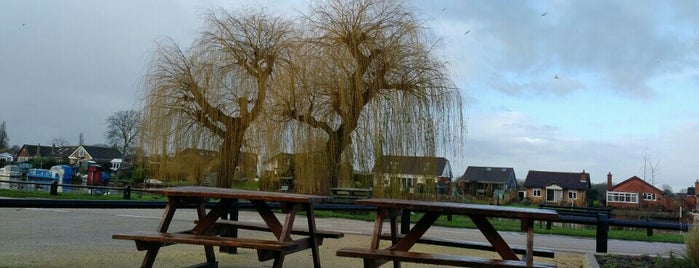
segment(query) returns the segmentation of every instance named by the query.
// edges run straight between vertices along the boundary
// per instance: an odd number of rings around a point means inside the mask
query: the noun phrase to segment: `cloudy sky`
[[[617,183],[634,175],[651,179],[650,168],[644,169],[644,162],[657,166],[654,178],[657,188],[667,184],[677,191],[692,185],[699,176],[695,169],[699,164],[699,22],[699,1],[484,1],[416,1],[410,2],[438,42],[434,52],[436,56],[448,63],[449,71],[465,100],[468,131],[462,155],[447,155],[457,177],[469,166],[513,167],[519,179],[525,179],[528,170],[542,170],[591,173],[593,182],[604,182],[609,171]],[[87,144],[104,144],[105,118],[118,111],[142,107],[144,74],[156,41],[168,37],[187,47],[204,26],[202,17],[209,9],[236,9],[242,6],[264,7],[276,14],[293,16],[305,11],[306,1],[146,1],[124,0],[86,1],[0,1],[0,120],[5,122],[11,145],[49,144],[53,138],[62,138],[75,145],[81,132]]]

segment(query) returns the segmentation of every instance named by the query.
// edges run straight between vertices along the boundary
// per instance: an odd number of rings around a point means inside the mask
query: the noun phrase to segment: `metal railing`
[[[547,229],[551,228],[551,222],[573,223],[596,226],[596,252],[601,253],[607,252],[609,226],[640,228],[647,230],[647,235],[652,236],[654,229],[661,230],[671,230],[686,231],[690,229],[690,224],[686,224],[662,221],[613,219],[610,209],[578,208],[547,206],[543,206],[539,208],[556,210],[559,215],[559,220],[546,222]],[[102,200],[83,200],[6,198],[8,199],[0,199],[0,207],[45,208],[96,208],[119,209],[157,209],[166,207],[167,201]],[[375,207],[341,203],[331,203],[314,205],[315,210],[342,211],[375,211]],[[121,191],[125,199],[130,191],[147,193],[150,189],[123,187],[92,186],[80,185],[60,185],[66,187],[83,188],[91,190],[100,190]],[[401,230],[406,232],[410,227],[410,210],[404,210],[401,219]],[[253,209],[252,205],[247,202],[239,202],[233,209]],[[27,182],[0,180],[0,183],[38,184],[34,182]],[[269,203],[270,207],[274,209],[279,208],[279,203]],[[209,202],[206,207],[212,207],[216,202]],[[50,187],[52,183],[38,183]],[[237,214],[236,210],[231,212]]]

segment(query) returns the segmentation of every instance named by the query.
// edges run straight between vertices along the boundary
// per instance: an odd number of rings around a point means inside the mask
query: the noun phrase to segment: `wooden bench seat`
[[[258,231],[265,231],[269,232],[270,228],[266,225],[262,223],[242,222],[238,221],[224,220],[219,220],[213,224],[213,228],[216,229],[235,227],[242,229]],[[321,238],[329,238],[338,239],[344,237],[344,234],[341,232],[322,230],[316,230],[316,237]],[[297,235],[301,235],[308,236],[309,234],[308,230],[306,230],[299,228],[294,228],[291,233]]]
[[[295,249],[299,246],[293,242],[282,242],[266,240],[243,238],[222,237],[214,236],[189,234],[187,233],[164,233],[153,231],[137,231],[133,232],[113,234],[112,239],[131,240],[136,241],[138,250],[146,250],[150,248],[164,246],[176,243],[198,245],[213,246],[249,248],[261,250],[280,251],[290,251]]]
[[[488,259],[464,256],[460,256],[437,254],[414,252],[395,251],[379,249],[353,248],[344,248],[336,251],[337,256],[361,258],[364,259],[365,267],[377,266],[382,263],[374,263],[381,260],[442,265],[476,267],[528,267],[524,261],[504,260]],[[557,267],[552,264],[534,263],[532,267],[548,268]]]
[[[417,243],[442,246],[464,248],[479,250],[490,251],[496,251],[489,243],[485,243],[469,241],[460,241],[447,239],[429,238],[421,237]],[[550,250],[537,249],[533,249],[533,255],[538,257],[555,258],[555,252]],[[512,247],[512,250],[517,254],[526,254],[526,249],[516,247]],[[392,240],[389,234],[385,234],[381,236],[381,239],[386,240]]]

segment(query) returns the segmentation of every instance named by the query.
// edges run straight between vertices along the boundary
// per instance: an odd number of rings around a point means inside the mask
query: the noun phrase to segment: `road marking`
[[[137,215],[123,214],[118,214],[114,215],[117,217],[134,218],[138,218],[155,219],[160,219],[160,217],[144,216]]]
[[[28,210],[46,211],[61,212],[70,212],[67,210],[56,209],[40,208],[25,208]]]

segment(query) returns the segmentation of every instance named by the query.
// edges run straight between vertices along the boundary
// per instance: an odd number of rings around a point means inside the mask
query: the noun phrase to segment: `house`
[[[4,153],[0,153],[0,161],[2,161],[6,163],[10,163],[14,162],[14,158],[13,154],[6,152],[2,152]]]
[[[687,194],[684,201],[684,205],[688,210],[693,211],[699,211],[699,180],[695,180],[694,187],[688,187],[687,190]]]
[[[263,172],[265,176],[294,177],[293,171],[294,159],[294,154],[284,153],[279,153],[267,159],[263,163]]]
[[[586,191],[591,188],[590,175],[583,170],[582,172],[558,172],[530,170],[525,180],[524,185],[526,193],[526,197],[533,203],[544,203],[564,205],[585,206],[586,196]]]
[[[52,159],[58,162],[68,162],[68,156],[74,151],[76,147],[72,146],[61,146],[63,147],[49,146],[34,145],[24,144],[20,150],[17,154],[17,162],[23,162],[30,161],[35,158],[41,157],[42,158]]]
[[[447,185],[450,184],[453,177],[449,161],[443,157],[396,156],[390,155],[384,155],[377,159],[373,168],[374,178],[373,185],[383,184],[383,186],[388,186],[392,185],[399,186],[401,191],[407,191],[410,193],[422,193],[429,191],[426,184],[435,184],[437,194],[447,194]]]
[[[81,145],[74,149],[68,157],[70,164],[74,165],[86,161],[93,161],[99,164],[108,163],[114,159],[121,159],[122,155],[120,151],[115,147],[111,147],[91,146]]]
[[[460,193],[475,196],[477,195],[489,197],[496,196],[502,196],[505,192],[517,189],[517,183],[514,169],[510,167],[491,167],[469,166],[463,175],[455,180],[456,184],[456,188]]]
[[[665,209],[669,207],[663,197],[663,191],[657,188],[638,177],[634,176],[621,182],[620,184],[613,185],[612,180],[612,175],[610,172],[607,176],[607,187],[606,202],[608,207],[621,208],[646,208],[651,207]]]

